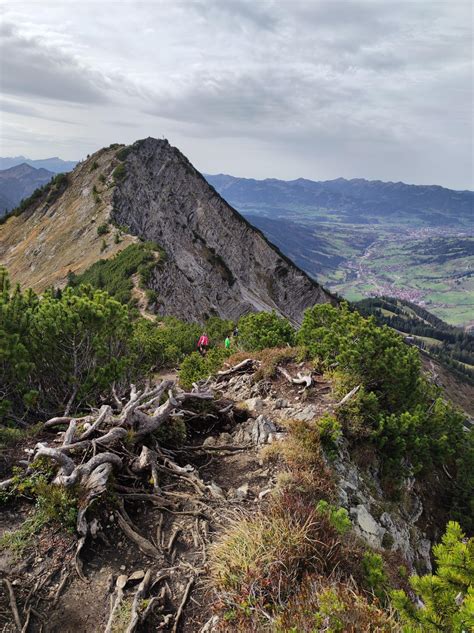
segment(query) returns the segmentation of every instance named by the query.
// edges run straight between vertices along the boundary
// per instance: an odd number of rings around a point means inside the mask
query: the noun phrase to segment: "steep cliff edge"
[[[222,199],[181,153],[166,141],[149,138],[132,145],[125,161],[125,176],[115,189],[112,219],[116,224],[128,226],[130,232],[144,239],[156,241],[167,253],[167,261],[161,269],[156,271],[150,284],[158,294],[161,312],[198,319],[207,314],[230,318],[235,318],[251,310],[275,310],[296,322],[300,321],[304,309],[312,305],[333,300],[331,296],[286,258],[240,215]]]

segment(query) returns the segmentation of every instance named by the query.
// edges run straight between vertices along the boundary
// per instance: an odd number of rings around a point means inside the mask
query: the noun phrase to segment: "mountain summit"
[[[101,150],[76,167],[59,189],[45,193],[32,201],[19,216],[8,219],[0,229],[0,260],[9,270],[14,281],[40,290],[51,284],[64,285],[69,271],[80,273],[100,258],[109,258],[132,242],[139,240],[156,242],[166,253],[148,279],[148,287],[156,293],[160,313],[197,320],[213,315],[232,319],[252,310],[274,310],[295,322],[300,321],[304,309],[316,303],[332,301],[333,297],[289,260],[224,200],[180,152],[165,140],[147,138],[128,147],[114,146]],[[122,241],[110,239],[112,225],[121,229]]]

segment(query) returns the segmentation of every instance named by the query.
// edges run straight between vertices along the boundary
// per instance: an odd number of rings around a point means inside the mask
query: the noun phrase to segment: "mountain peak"
[[[304,309],[317,303],[335,300],[288,259],[218,194],[180,151],[166,140],[149,137],[127,146],[114,145],[99,151],[77,166],[67,179],[67,187],[51,197],[47,192],[26,209],[22,215],[10,219],[0,229],[0,262],[8,266],[13,280],[40,290],[52,284],[62,285],[66,282],[68,271],[81,272],[97,260],[110,257],[128,245],[139,240],[155,242],[165,251],[167,257],[151,272],[148,287],[156,293],[160,313],[198,321],[213,315],[234,319],[249,311],[274,310],[296,323],[301,320]],[[113,239],[114,226],[122,228],[123,239]],[[29,237],[40,234],[41,242],[34,246]]]

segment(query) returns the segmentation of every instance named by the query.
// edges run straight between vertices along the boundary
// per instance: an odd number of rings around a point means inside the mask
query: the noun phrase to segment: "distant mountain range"
[[[330,220],[344,223],[365,224],[403,223],[408,225],[431,226],[461,226],[474,223],[474,191],[456,191],[437,186],[410,185],[400,182],[387,182],[358,179],[347,180],[343,178],[326,181],[314,181],[301,178],[291,181],[273,179],[257,180],[219,174],[206,176],[209,183],[231,204],[244,213],[260,214],[275,218],[289,219],[303,216],[322,221]]]
[[[4,170],[24,163],[38,169],[43,168],[55,173],[65,173],[71,171],[76,166],[78,161],[66,161],[56,157],[35,160],[22,156],[15,157],[0,157],[0,170]]]
[[[17,206],[21,200],[31,195],[34,190],[50,181],[55,174],[51,171],[41,168],[37,169],[23,162],[22,164],[0,171],[0,217]]]
[[[390,182],[339,179],[319,182],[302,179],[284,181],[275,179],[257,180],[220,174],[205,176],[219,193],[300,267],[332,290],[353,301],[377,295],[388,295],[418,303],[449,323],[466,327],[474,326],[474,192],[450,190],[439,186],[424,186]]]

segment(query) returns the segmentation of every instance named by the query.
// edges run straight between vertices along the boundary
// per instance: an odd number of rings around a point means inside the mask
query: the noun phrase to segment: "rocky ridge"
[[[155,273],[149,286],[158,293],[159,309],[164,313],[199,320],[205,315],[236,319],[248,311],[277,311],[296,323],[300,321],[305,307],[334,300],[332,296],[306,275],[272,245],[236,211],[226,203],[182,154],[165,140],[148,138],[132,145],[125,161],[126,176],[118,185],[114,193],[112,220],[119,225],[126,225],[131,233],[143,239],[156,241],[166,252],[166,261]]]
[[[108,258],[137,240],[152,241],[165,250],[165,256],[152,274],[149,287],[157,293],[158,310],[162,314],[201,320],[213,315],[235,319],[247,312],[258,310],[275,311],[287,317],[294,323],[300,322],[305,307],[336,300],[276,249],[265,237],[225,202],[180,152],[166,141],[149,138],[127,147],[113,146],[99,151],[77,166],[67,177],[67,187],[53,200],[46,194],[18,216],[9,218],[0,228],[0,264],[6,266],[13,282],[41,291],[51,285],[64,286],[69,272],[81,273],[99,259]],[[113,239],[118,231],[120,239]]]

